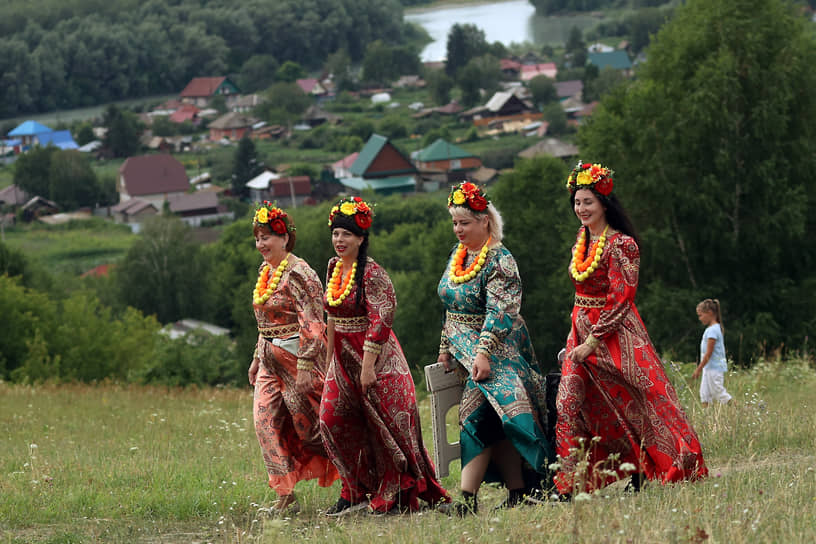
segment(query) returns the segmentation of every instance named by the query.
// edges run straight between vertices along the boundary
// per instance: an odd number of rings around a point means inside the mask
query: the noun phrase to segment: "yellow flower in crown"
[[[269,219],[269,213],[267,207],[260,207],[256,212],[254,220],[258,223],[268,223]]]
[[[353,202],[344,202],[340,207],[340,212],[348,216],[354,215],[356,208]]]
[[[605,196],[609,196],[614,188],[613,178],[614,174],[612,170],[597,163],[585,163],[579,162],[573,169],[567,180],[567,188],[573,193],[580,188],[582,189],[589,188]]]
[[[593,181],[591,173],[588,171],[583,171],[578,174],[576,179],[578,185],[590,185]]]
[[[457,190],[453,192],[452,200],[453,204],[457,205],[461,205],[465,203],[466,199],[465,195],[464,194],[461,190]]]

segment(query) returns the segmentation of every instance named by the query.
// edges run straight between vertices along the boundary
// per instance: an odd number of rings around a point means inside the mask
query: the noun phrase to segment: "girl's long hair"
[[[610,227],[633,238],[640,248],[640,242],[639,237],[635,228],[622,205],[614,193],[607,196],[599,193],[593,188],[589,188],[596,197],[606,209],[605,214],[606,220]],[[570,197],[570,201],[573,208],[575,200],[575,192],[571,192]],[[584,227],[587,241],[591,238],[587,227]]]
[[[697,308],[698,310],[706,312],[712,312],[723,333],[723,335],[725,331],[721,313],[720,303],[718,299],[712,299],[708,298],[698,303]]]
[[[357,267],[355,277],[355,282],[357,285],[357,291],[355,300],[355,304],[361,308],[365,301],[365,289],[363,280],[367,259],[367,252],[369,244],[369,236],[367,230],[363,234],[363,240],[358,250],[357,263]]]

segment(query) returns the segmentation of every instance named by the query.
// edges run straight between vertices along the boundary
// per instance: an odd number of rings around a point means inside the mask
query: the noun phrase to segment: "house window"
[[[459,159],[455,160],[451,160],[450,163],[450,168],[453,169],[460,169],[461,167],[461,160],[457,160]]]

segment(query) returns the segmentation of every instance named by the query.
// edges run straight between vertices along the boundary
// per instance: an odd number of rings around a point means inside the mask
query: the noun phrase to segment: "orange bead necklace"
[[[338,260],[334,267],[329,283],[327,287],[326,296],[328,304],[333,307],[338,307],[349,294],[355,282],[355,277],[357,266],[356,260],[344,280],[343,277],[343,264],[342,260]]]

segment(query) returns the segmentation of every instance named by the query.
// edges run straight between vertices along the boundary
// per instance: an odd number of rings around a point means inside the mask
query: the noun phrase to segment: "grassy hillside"
[[[663,487],[652,482],[639,495],[625,495],[619,482],[585,501],[492,512],[489,506],[501,501],[505,491],[488,487],[481,493],[483,509],[479,516],[459,521],[429,510],[412,516],[325,518],[318,513],[336,500],[340,485],[325,490],[307,482],[298,485],[303,511],[292,519],[270,518],[267,509],[276,497],[268,488],[252,422],[250,389],[170,389],[117,386],[33,386],[0,384],[0,465],[0,542],[8,544],[37,543],[166,542],[267,543],[300,540],[327,542],[478,542],[483,543],[524,542],[700,543],[813,542],[816,538],[816,453],[816,417],[811,405],[816,376],[812,364],[799,360],[763,362],[750,371],[730,372],[725,385],[738,401],[735,406],[702,409],[687,381],[692,365],[668,370],[702,442],[712,476],[703,482]],[[458,463],[452,464],[452,475],[442,482],[455,493],[458,486]],[[431,435],[427,398],[421,404],[426,439]]]

